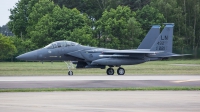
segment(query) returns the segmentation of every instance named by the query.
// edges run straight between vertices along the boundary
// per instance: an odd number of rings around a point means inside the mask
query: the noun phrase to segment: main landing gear
[[[108,68],[107,71],[107,75],[114,75],[114,69],[112,68]]]
[[[120,66],[117,70],[117,74],[120,75],[124,75],[125,73],[125,69],[121,67]],[[114,75],[114,69],[110,67],[111,68],[108,68],[106,72],[108,76],[109,75]]]

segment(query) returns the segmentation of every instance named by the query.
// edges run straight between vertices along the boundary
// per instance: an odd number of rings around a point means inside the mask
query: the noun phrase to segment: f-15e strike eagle
[[[117,74],[120,75],[124,75],[125,73],[125,69],[120,66],[125,65],[131,65],[143,63],[149,61],[161,60],[167,58],[175,56],[182,56],[184,55],[176,54],[172,53],[173,33],[174,24],[172,23],[166,23],[164,28],[160,34],[160,26],[158,25],[153,25],[137,49],[124,50],[120,50],[101,48],[86,46],[81,45],[75,42],[62,40],[64,41],[56,41],[51,43],[43,48],[32,51],[21,55],[15,58],[22,60],[33,61],[72,61],[74,65],[75,64],[76,64],[76,68],[98,68],[105,69],[107,65],[108,66],[110,67],[106,70],[107,75],[114,75],[114,69],[111,67],[119,67],[117,70]],[[73,75],[73,73],[71,69],[69,69],[68,75]]]

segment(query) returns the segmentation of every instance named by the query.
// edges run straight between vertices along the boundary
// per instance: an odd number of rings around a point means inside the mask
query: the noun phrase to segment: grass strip
[[[167,61],[150,61],[142,64],[134,65],[128,65],[130,66],[123,65],[122,67],[126,70],[126,74],[125,75],[172,75],[200,75],[200,60],[171,60]],[[43,64],[40,62],[0,62],[0,76],[67,76],[68,74],[67,75],[68,70],[66,64],[63,62],[54,62],[53,64],[50,62],[44,62]],[[101,75],[105,76],[106,74],[106,69],[93,68],[89,69],[75,69],[75,64],[73,70],[75,76],[83,76],[87,75],[88,76]],[[116,71],[117,71],[117,67],[113,67]]]
[[[14,89],[0,89],[0,92],[45,92],[62,91],[199,91],[200,89],[200,87],[140,87],[136,88],[30,88]]]

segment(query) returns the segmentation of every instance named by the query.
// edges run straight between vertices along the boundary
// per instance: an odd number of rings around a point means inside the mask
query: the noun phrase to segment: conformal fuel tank
[[[146,61],[142,59],[132,59],[126,58],[128,59],[124,58],[119,58],[121,59],[117,58],[103,58],[101,59],[100,59],[92,61],[91,65],[113,65],[117,66],[122,65],[132,65],[136,64],[143,63]]]

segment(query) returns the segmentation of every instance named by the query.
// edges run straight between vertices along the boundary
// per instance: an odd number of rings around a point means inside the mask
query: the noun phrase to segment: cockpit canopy
[[[52,49],[62,47],[67,47],[74,46],[78,45],[78,43],[69,41],[55,41],[57,42],[53,42],[43,48]]]

